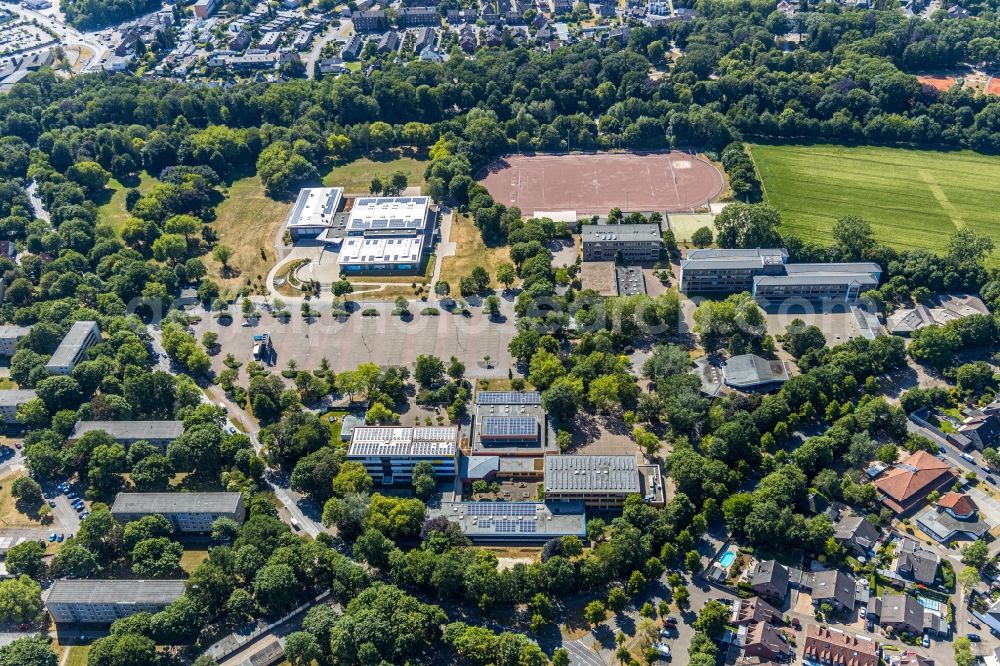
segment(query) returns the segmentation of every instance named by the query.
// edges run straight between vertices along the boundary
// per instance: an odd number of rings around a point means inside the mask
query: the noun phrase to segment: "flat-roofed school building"
[[[222,492],[166,492],[164,493],[118,493],[111,509],[112,516],[122,524],[153,514],[163,514],[178,532],[187,533],[210,533],[214,521],[221,517],[228,517],[241,524],[246,516],[242,493]]]
[[[286,222],[286,227],[293,241],[318,238],[324,231],[332,227],[343,200],[343,189],[338,187],[330,188],[303,188],[300,192]]]
[[[458,437],[458,428],[453,426],[415,427],[389,426],[363,426],[354,428],[347,456],[347,460],[361,462],[375,483],[383,486],[408,485],[412,482],[412,471],[418,462],[427,461],[432,465],[436,479],[454,477],[457,469]]]
[[[405,197],[360,197],[354,200],[346,225],[346,235],[339,250],[338,263],[342,272],[347,274],[370,273],[413,273],[419,271],[425,253],[432,243],[436,224],[436,217],[431,209],[431,198],[426,196]]]
[[[583,261],[614,261],[619,252],[625,261],[655,261],[660,258],[662,251],[662,239],[659,224],[607,224],[605,225],[583,225],[581,229]]]
[[[53,354],[45,365],[46,370],[52,375],[69,375],[75,367],[83,358],[87,350],[101,340],[101,333],[96,321],[79,321],[74,323]]]
[[[185,590],[185,582],[181,580],[133,580],[61,579],[54,582],[45,599],[46,609],[57,624],[73,623],[96,624],[110,624],[116,620],[140,612],[157,612],[182,596]]]
[[[661,506],[665,500],[665,488],[661,470],[658,465],[641,465],[635,455],[551,455],[544,458],[544,491],[546,500],[581,501],[588,507],[605,509],[622,507],[628,496],[638,494],[648,503]]]
[[[485,502],[444,502],[428,511],[428,519],[442,516],[459,526],[463,533],[473,542],[479,544],[542,544],[554,538],[572,535],[582,538],[586,537],[586,511],[583,502],[525,502],[489,501]]]
[[[479,391],[475,399],[476,403],[472,428],[471,450],[473,455],[518,456],[538,457],[550,453],[558,453],[556,437],[541,403],[540,393],[532,391]]]

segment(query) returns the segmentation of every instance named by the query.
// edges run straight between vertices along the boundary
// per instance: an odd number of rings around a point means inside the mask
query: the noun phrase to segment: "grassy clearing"
[[[237,180],[229,187],[226,198],[217,208],[217,219],[211,224],[221,243],[234,248],[234,255],[228,264],[234,270],[222,278],[220,272],[223,267],[208,254],[205,258],[211,276],[225,286],[237,288],[248,280],[255,285],[262,285],[275,259],[273,243],[279,228],[283,223],[291,206],[290,202],[275,201],[266,195],[259,179],[255,176]]]
[[[323,422],[327,424],[330,431],[330,442],[338,446],[341,446],[341,430],[344,416],[350,413],[346,411],[336,410],[325,413],[320,417]],[[330,421],[330,417],[334,417],[335,421]]]
[[[407,174],[409,186],[424,186],[423,174],[428,162],[424,155],[405,154],[398,151],[390,151],[361,158],[336,165],[323,179],[324,185],[343,187],[346,193],[369,193],[371,179],[377,175],[387,175],[395,171],[402,171]]]
[[[1000,180],[1000,158],[981,155],[966,151],[942,152],[873,147],[848,147],[825,145],[797,146],[753,145],[752,150],[769,202],[781,211],[785,229],[809,240],[831,241],[834,221],[846,215],[859,215],[870,221],[878,240],[902,249],[923,248],[941,252],[946,246],[947,239],[957,228],[968,227],[1000,242],[1000,229],[996,226],[994,212],[1000,200],[996,185]],[[1000,265],[1000,255],[994,254],[993,265]]]
[[[203,562],[208,558],[208,550],[187,550],[186,548],[182,555],[180,563],[180,567],[189,575]]]
[[[90,649],[90,645],[83,645],[79,646],[74,646],[63,648],[70,651],[68,656],[62,666],[87,666]]]
[[[99,221],[112,228],[118,234],[130,216],[125,207],[125,198],[127,190],[130,189],[117,180],[112,178],[109,182],[107,187],[114,191],[109,200],[98,208]],[[142,193],[146,192],[156,184],[157,180],[145,172],[141,172],[139,185],[135,188]]]
[[[493,288],[500,285],[495,281],[496,267],[502,262],[510,260],[509,247],[490,248],[486,246],[478,229],[470,216],[456,213],[452,221],[449,241],[456,244],[456,255],[442,258],[441,271],[441,279],[449,282],[453,294],[458,295],[459,280],[463,277],[469,275],[475,266],[483,266],[490,275]]]
[[[685,243],[689,242],[694,232],[703,227],[707,227],[711,229],[714,236],[715,230],[713,224],[715,215],[708,213],[685,213],[677,214],[671,213],[668,217],[670,229],[674,232],[675,238],[678,243]]]
[[[27,475],[22,470],[0,478],[0,526],[7,527],[42,527],[41,522],[35,518],[21,512],[16,505],[16,501],[11,495],[11,489],[15,479]]]
[[[14,389],[18,388],[17,384],[11,379],[9,378],[0,378],[0,390]]]

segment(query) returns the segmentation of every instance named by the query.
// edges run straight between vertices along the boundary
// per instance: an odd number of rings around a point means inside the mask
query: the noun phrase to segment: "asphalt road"
[[[84,46],[94,53],[87,65],[81,68],[80,73],[100,70],[100,62],[104,57],[108,49],[100,42],[97,33],[82,33],[71,26],[61,21],[56,15],[43,13],[25,8],[19,5],[3,2],[0,6],[29,20],[35,20],[44,25],[55,30],[64,47]]]
[[[296,495],[273,470],[269,469],[265,473],[265,479],[276,497],[283,506],[291,525],[291,517],[297,521],[302,531],[314,538],[325,529],[317,522],[306,515],[300,507]],[[227,409],[226,428],[244,432],[250,438],[256,452],[262,456],[262,446],[258,439],[259,425],[238,406],[231,402],[215,387],[210,387],[211,396],[206,392],[202,392],[202,400],[206,402],[223,403]],[[174,372],[169,359],[162,345],[159,327],[149,326],[153,349],[158,356],[156,369],[170,373]],[[233,421],[233,417],[240,423],[238,427]]]

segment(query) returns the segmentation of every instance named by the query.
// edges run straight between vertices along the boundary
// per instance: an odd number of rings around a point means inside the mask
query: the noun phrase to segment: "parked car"
[[[861,606],[859,612],[859,616],[862,620],[863,619],[865,618],[867,614],[867,610],[866,606]]]
[[[987,476],[986,479],[988,482],[994,485],[997,485],[997,483],[994,477],[990,476]]]
[[[671,657],[671,651],[669,646],[663,643],[657,643],[654,647],[658,654],[662,657],[669,660]]]
[[[976,643],[981,642],[981,638],[978,634],[974,633],[969,633],[968,632],[967,637],[971,642],[975,642]]]
[[[64,540],[64,535],[61,533],[57,535],[57,539],[55,540],[59,543],[62,543]]]
[[[924,633],[921,640],[921,643],[924,648],[929,648],[930,646],[930,639],[928,634]]]
[[[56,533],[52,533],[49,535],[49,539],[48,539],[50,543],[55,542],[56,538]]]
[[[970,619],[966,621],[971,625],[977,629],[981,629],[981,625],[977,622],[971,619]]]
[[[56,505],[56,503],[54,499],[50,499],[49,498],[48,503],[50,507],[55,507]]]
[[[79,519],[83,520],[89,516],[89,511],[85,511],[81,513],[80,512]]]
[[[668,626],[676,626],[677,624],[677,618],[673,616],[670,616],[665,619],[665,625]]]

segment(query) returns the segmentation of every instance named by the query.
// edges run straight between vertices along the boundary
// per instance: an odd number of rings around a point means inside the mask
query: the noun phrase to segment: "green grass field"
[[[407,174],[409,186],[424,186],[423,174],[428,162],[425,157],[417,157],[412,154],[401,154],[397,151],[375,154],[335,166],[323,179],[323,184],[328,187],[333,186],[343,187],[346,193],[368,193],[372,178],[377,175],[388,175],[395,171],[400,170]]]
[[[900,249],[924,248],[937,251],[944,250],[948,238],[956,229],[967,227],[992,237],[1000,248],[1000,230],[995,221],[995,211],[1000,201],[1000,159],[965,151],[953,153],[876,147],[847,147],[827,145],[797,146],[752,145],[751,150],[763,183],[768,202],[781,211],[784,228],[806,240],[831,241],[834,221],[846,215],[858,215],[870,221],[879,240]],[[1000,251],[996,251],[990,264],[1000,265]]]
[[[119,233],[130,216],[125,207],[125,195],[128,189],[116,179],[111,179],[108,184],[108,188],[114,191],[107,202],[98,207],[99,220],[114,229],[116,233]],[[158,180],[144,172],[140,172],[140,182],[136,188],[142,193],[146,193]]]

